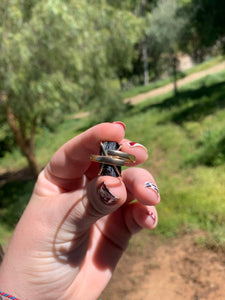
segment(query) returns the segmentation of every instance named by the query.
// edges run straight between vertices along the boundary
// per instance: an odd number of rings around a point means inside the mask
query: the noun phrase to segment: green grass
[[[225,247],[225,142],[225,71],[212,75],[181,88],[178,95],[174,96],[172,92],[154,99],[150,99],[129,109],[122,119],[127,125],[126,137],[143,144],[149,149],[149,159],[143,166],[152,172],[159,186],[162,200],[158,207],[159,223],[153,234],[157,234],[166,237],[174,236],[179,233],[191,231],[197,229],[204,230],[209,233],[209,239],[203,242],[211,247]],[[0,243],[10,234],[29,198],[33,187],[34,181],[8,183],[0,188],[0,216],[1,220]],[[40,131],[37,137],[37,154],[39,163],[44,165],[59,146],[69,139],[85,130],[90,124],[88,119],[78,120],[68,119],[56,129],[55,133],[44,130]],[[26,163],[17,150],[0,160],[1,167],[12,169],[24,167]]]
[[[127,123],[127,135],[134,140],[143,143],[152,152],[149,161],[145,163],[146,167],[153,172],[159,185],[162,199],[161,203],[158,207],[159,217],[159,224],[155,232],[168,237],[183,231],[189,231],[195,229],[207,230],[211,235],[211,243],[225,246],[225,171],[225,71],[208,77],[181,89],[177,97],[169,93],[156,99],[150,99],[134,107],[129,116],[123,120]]]
[[[205,62],[198,64],[195,66],[186,71],[185,70],[185,75],[189,75],[193,73],[202,71],[215,66],[216,65],[224,61],[224,56],[216,56],[218,57],[213,57],[206,60]]]

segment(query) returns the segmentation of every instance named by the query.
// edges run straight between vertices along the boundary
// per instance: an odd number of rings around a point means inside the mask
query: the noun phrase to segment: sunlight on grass
[[[205,80],[201,80],[180,90],[179,96],[175,97],[170,93],[155,99],[150,99],[138,105],[130,112],[130,116],[123,119],[127,125],[127,136],[132,140],[142,142],[150,151],[150,156],[145,165],[154,175],[159,186],[162,200],[158,206],[159,224],[155,232],[168,237],[173,236],[181,231],[190,231],[194,229],[200,229],[208,231],[212,235],[211,242],[215,240],[216,246],[224,244],[225,216],[225,174],[224,170],[225,158],[225,149],[224,145],[225,137],[225,90],[224,86],[225,72],[209,76]]]

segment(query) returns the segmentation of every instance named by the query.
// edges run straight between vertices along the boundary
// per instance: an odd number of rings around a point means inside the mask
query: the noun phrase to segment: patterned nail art
[[[153,221],[153,225],[156,221],[156,216],[152,213],[154,212],[149,211],[148,214],[152,219]]]
[[[140,147],[146,150],[147,152],[147,148],[141,144],[139,143],[133,142],[129,142],[126,144],[130,145],[128,146],[133,148],[136,147]]]
[[[98,194],[100,198],[102,201],[103,202],[108,205],[112,205],[116,203],[117,201],[118,203],[119,198],[115,196],[110,192],[108,188],[105,184],[106,183],[102,182],[99,187],[98,190]]]
[[[148,188],[152,189],[155,193],[156,191],[156,193],[159,199],[159,196],[160,198],[159,191],[156,185],[149,181],[148,181],[146,182],[145,183],[145,187]]]

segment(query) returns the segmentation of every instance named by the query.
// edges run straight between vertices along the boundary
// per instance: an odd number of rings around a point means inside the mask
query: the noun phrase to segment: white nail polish
[[[148,210],[148,214],[151,218],[153,221],[153,225],[156,221],[156,217],[153,212],[149,211]]]
[[[129,147],[133,148],[137,147],[141,147],[141,148],[145,149],[146,153],[148,151],[146,147],[139,143],[133,142],[128,142],[127,145],[128,143]]]
[[[156,185],[149,181],[146,181],[145,183],[145,187],[150,189],[154,191],[157,195],[158,199],[160,196],[159,191]]]

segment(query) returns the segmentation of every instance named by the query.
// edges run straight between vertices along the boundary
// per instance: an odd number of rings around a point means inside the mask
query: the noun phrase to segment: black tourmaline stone
[[[114,166],[113,165],[101,164],[100,165],[100,170],[102,170],[101,174],[99,175],[104,176],[120,177],[119,176],[119,175],[116,171]],[[103,142],[103,144],[106,154],[107,152],[107,150],[117,150],[119,148],[119,144],[116,142]],[[117,170],[118,168],[120,175],[121,173],[121,167],[119,166],[117,166]],[[100,146],[100,155],[104,155],[104,154],[102,150]]]

